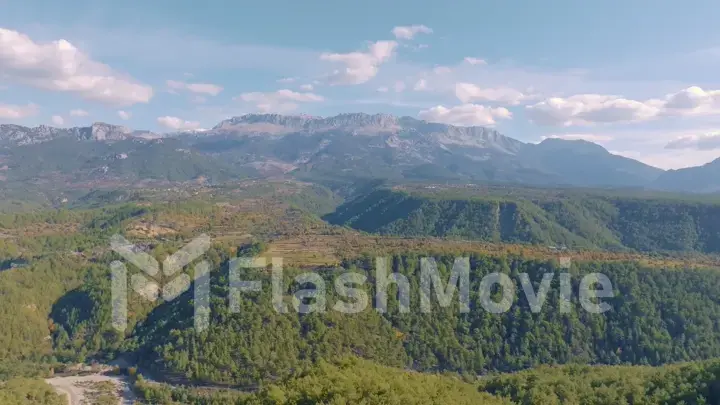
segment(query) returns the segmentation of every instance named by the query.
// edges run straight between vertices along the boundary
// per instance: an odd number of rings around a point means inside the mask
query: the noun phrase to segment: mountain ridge
[[[69,127],[63,128],[44,125],[40,125],[36,127],[28,127],[11,124],[0,124],[0,142],[16,146],[20,146],[45,142],[55,139],[65,137],[77,140],[114,141],[121,140],[133,137],[142,137],[155,134],[149,131],[145,131],[133,130],[124,126],[99,122],[94,122],[90,126],[78,127]]]
[[[159,133],[135,130],[122,126],[98,122],[86,127],[59,128],[43,126],[32,128],[15,125],[0,125],[0,144],[6,152],[58,139],[68,142],[88,142],[115,143],[128,140],[174,139],[179,143],[178,150],[194,151],[241,171],[257,172],[260,177],[271,175],[289,175],[308,180],[332,178],[339,179],[370,178],[393,180],[508,183],[538,186],[625,187],[649,188],[685,192],[720,192],[720,181],[715,180],[720,165],[704,165],[693,169],[705,173],[702,181],[687,181],[687,171],[666,171],[623,156],[613,154],[595,143],[551,138],[538,143],[523,142],[493,129],[479,126],[463,127],[386,114],[346,113],[328,117],[306,115],[248,114],[225,119],[208,130]],[[202,177],[226,177],[200,171]],[[12,173],[13,165],[9,161],[8,170]],[[203,165],[210,169],[216,165]]]

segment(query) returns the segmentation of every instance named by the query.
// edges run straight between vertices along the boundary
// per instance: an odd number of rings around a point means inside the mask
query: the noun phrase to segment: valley
[[[442,5],[419,2],[237,1],[0,1],[0,405],[720,405],[720,75],[720,2],[454,2]]]

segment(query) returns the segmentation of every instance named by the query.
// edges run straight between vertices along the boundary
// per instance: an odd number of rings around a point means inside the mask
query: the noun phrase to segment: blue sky
[[[102,121],[157,131],[210,127],[226,117],[253,112],[328,115],[344,112],[392,113],[452,124],[492,126],[505,134],[527,142],[537,142],[548,136],[592,140],[612,151],[665,169],[705,163],[720,156],[720,26],[715,21],[720,9],[717,1],[620,1],[586,2],[559,0],[548,2],[453,1],[447,5],[422,1],[306,1],[268,1],[264,2],[161,0],[146,2],[0,0],[0,124],[76,126]]]

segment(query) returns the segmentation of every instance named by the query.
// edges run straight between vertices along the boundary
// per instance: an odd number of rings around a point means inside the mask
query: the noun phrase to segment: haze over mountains
[[[69,183],[120,179],[128,181],[148,180],[185,181],[201,178],[213,182],[236,178],[288,175],[306,179],[378,178],[383,179],[439,182],[508,183],[541,186],[626,187],[688,192],[716,192],[720,190],[720,160],[694,168],[665,171],[628,158],[612,154],[599,145],[579,140],[546,139],[538,144],[525,143],[485,127],[460,127],[383,114],[351,113],[326,118],[302,115],[251,114],[224,120],[210,130],[159,134],[98,122],[89,127],[59,128],[44,126],[31,128],[14,125],[0,125],[0,178],[5,182],[39,182],[60,178]]]

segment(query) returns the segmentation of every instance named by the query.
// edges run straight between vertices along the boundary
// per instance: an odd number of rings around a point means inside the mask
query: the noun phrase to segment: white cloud
[[[283,78],[276,80],[277,83],[286,84],[292,83],[296,81],[296,78],[292,77],[286,77],[284,78]]]
[[[378,41],[371,44],[367,52],[335,53],[322,53],[319,59],[331,62],[344,64],[345,68],[336,70],[329,75],[328,79],[330,84],[339,85],[352,85],[365,83],[377,75],[378,71],[380,65],[388,61],[393,55],[398,44],[394,41]]]
[[[299,103],[320,102],[325,100],[322,96],[307,92],[305,93],[296,92],[286,89],[273,92],[257,92],[243,93],[234,99],[254,104],[255,109],[261,112],[287,112],[297,109]]]
[[[151,87],[140,83],[115,71],[108,66],[93,60],[69,42],[63,39],[46,43],[36,43],[30,37],[16,31],[0,28],[0,71],[11,80],[46,90],[75,93],[84,98],[119,105],[129,105],[137,103],[147,103],[154,93]]]
[[[613,99],[598,100],[599,104],[579,113],[578,118],[587,122],[601,123],[612,122],[629,122],[646,120],[653,117],[658,114],[659,110],[658,106],[655,106],[650,103],[645,103],[638,101],[619,98]]]
[[[471,65],[485,65],[488,63],[483,59],[472,57],[465,57],[464,60],[467,63]]]
[[[33,104],[28,104],[24,106],[16,105],[12,105],[0,104],[0,119],[20,119],[35,115],[38,111],[38,107]]]
[[[55,115],[51,117],[51,121],[53,125],[58,126],[62,126],[64,123],[65,122],[63,117],[58,115]]]
[[[397,39],[401,39],[408,40],[413,39],[416,35],[420,33],[429,34],[433,32],[432,29],[424,25],[413,25],[409,26],[398,26],[393,28],[392,33]]]
[[[543,125],[565,126],[578,125],[589,125],[595,123],[628,122],[647,120],[658,115],[661,110],[659,106],[610,95],[584,94],[563,98],[550,98],[536,104],[526,107],[526,111],[529,117],[533,122]]]
[[[79,117],[84,117],[89,115],[90,114],[86,111],[81,109],[75,109],[70,111],[70,116]]]
[[[406,84],[402,81],[397,81],[393,86],[393,90],[397,93],[403,92],[406,88]]]
[[[666,145],[665,149],[677,150],[690,149],[695,150],[708,151],[720,149],[720,132],[717,132],[700,135],[689,135],[680,137],[673,140]]]
[[[510,111],[503,107],[495,108],[491,108],[475,104],[464,104],[448,108],[441,105],[425,110],[421,111],[418,115],[421,119],[432,122],[438,122],[463,126],[480,126],[485,125],[490,126],[495,124],[497,119],[509,119],[513,116]]]
[[[314,88],[315,87],[311,84],[304,84],[300,86],[300,89],[304,91],[312,91]]]
[[[706,91],[695,85],[675,93],[671,93],[660,99],[650,99],[642,101],[634,100],[612,95],[582,94],[564,98],[556,97],[548,99],[526,108],[531,121],[544,125],[560,125],[564,126],[579,125],[589,125],[598,123],[637,122],[659,117],[676,116],[707,115],[720,114],[720,90],[710,90]]]
[[[710,90],[706,91],[699,87],[695,86],[691,86],[676,93],[670,94],[665,97],[665,109],[664,113],[668,115],[693,115],[716,114],[720,113],[720,90]]]
[[[214,96],[218,95],[223,89],[223,87],[214,84],[206,83],[189,83],[172,80],[167,80],[166,83],[171,92],[180,91],[187,91],[198,94],[204,94]]]
[[[388,87],[383,86],[376,89],[378,90],[376,91],[380,92],[385,93],[389,91]]]
[[[505,87],[495,88],[482,88],[476,85],[469,83],[457,83],[455,86],[455,95],[461,102],[466,103],[474,101],[497,102],[512,105],[516,105],[528,97],[520,91],[510,88]]]
[[[130,119],[132,114],[128,112],[121,110],[119,111],[117,111],[117,115],[123,120],[128,120]]]
[[[200,128],[200,123],[195,121],[186,121],[181,118],[170,116],[157,117],[157,122],[161,125],[167,128],[180,131],[183,130],[192,130]]]
[[[418,91],[423,91],[427,89],[428,85],[427,86],[427,81],[424,79],[419,79],[415,84],[413,88],[413,90]]]
[[[438,66],[433,69],[433,71],[434,73],[439,75],[448,74],[452,72],[452,70],[450,67],[444,66]]]

